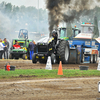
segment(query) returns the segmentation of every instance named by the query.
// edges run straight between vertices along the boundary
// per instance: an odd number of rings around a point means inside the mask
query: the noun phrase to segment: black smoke
[[[55,29],[59,23],[59,22],[63,21],[67,22],[66,23],[70,21],[71,22],[75,21],[73,20],[75,19],[79,20],[79,19],[82,14],[84,15],[88,15],[90,12],[90,10],[94,8],[95,7],[96,7],[95,1],[99,2],[100,0],[46,0],[46,5],[48,6],[46,6],[49,11],[49,30],[51,34],[51,32],[55,26]]]

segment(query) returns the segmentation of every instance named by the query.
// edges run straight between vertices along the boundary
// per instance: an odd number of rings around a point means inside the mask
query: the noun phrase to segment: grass
[[[31,77],[32,79],[37,78],[58,78],[65,77],[63,78],[70,77],[87,77],[100,76],[100,71],[96,70],[81,70],[67,69],[63,70],[63,75],[57,75],[58,71],[59,70],[52,70],[38,69],[17,69],[14,71],[6,71],[3,69],[1,70],[0,71],[0,79],[7,79],[22,78],[27,78]]]

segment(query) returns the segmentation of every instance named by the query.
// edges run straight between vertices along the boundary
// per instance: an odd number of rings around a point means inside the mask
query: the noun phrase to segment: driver
[[[21,49],[21,48],[18,41],[15,42],[17,43],[12,46],[16,49]]]
[[[53,30],[52,33],[53,38],[54,36],[55,44],[57,42],[58,36],[57,31]]]
[[[24,38],[24,34],[22,33],[21,32],[20,38]]]

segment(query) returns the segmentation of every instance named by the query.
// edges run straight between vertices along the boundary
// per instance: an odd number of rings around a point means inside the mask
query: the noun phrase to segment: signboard
[[[98,50],[92,50],[92,54],[98,54]]]
[[[92,39],[93,34],[87,33],[82,33],[78,34],[75,38],[79,38],[88,39]]]

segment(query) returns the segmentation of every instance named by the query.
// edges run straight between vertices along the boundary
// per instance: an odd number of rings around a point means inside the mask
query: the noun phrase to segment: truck
[[[18,38],[12,40],[12,44],[10,50],[9,59],[17,59],[21,58],[25,60],[28,59],[30,59],[29,54],[29,48],[28,47],[29,43],[33,40],[28,39],[28,31],[25,29],[20,29],[18,36]],[[14,45],[17,40],[19,44],[21,48],[22,49],[16,49],[12,46]],[[21,37],[21,36],[23,32],[23,37]]]

